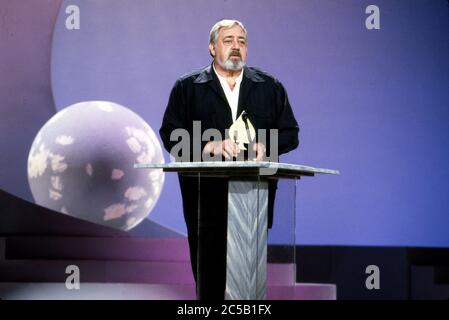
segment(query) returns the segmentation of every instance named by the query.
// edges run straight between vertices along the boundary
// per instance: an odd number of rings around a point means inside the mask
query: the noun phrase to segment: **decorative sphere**
[[[134,169],[134,163],[163,163],[164,160],[160,144],[154,132],[146,122],[131,110],[115,103],[104,101],[87,101],[74,104],[58,112],[41,128],[33,142],[28,159],[28,179],[32,194],[37,204],[71,216],[122,230],[128,230],[139,224],[153,209],[159,197],[164,181],[164,173],[160,170]]]

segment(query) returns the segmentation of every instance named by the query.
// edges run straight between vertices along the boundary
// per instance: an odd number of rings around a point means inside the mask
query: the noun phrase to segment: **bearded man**
[[[224,139],[209,141],[201,141],[201,137],[193,140],[191,145],[198,144],[203,154],[221,156],[222,160],[236,158],[241,151],[234,140],[226,136],[226,132],[243,111],[256,129],[278,129],[277,154],[289,152],[298,146],[298,136],[299,128],[283,85],[276,79],[267,73],[255,68],[245,66],[247,55],[247,32],[242,23],[236,20],[221,20],[212,27],[209,36],[209,52],[213,59],[209,66],[179,78],[172,89],[159,133],[165,148],[169,153],[179,141],[170,139],[171,133],[177,129],[184,129],[193,137],[193,121],[200,121],[202,134],[206,129],[217,129]],[[192,269],[195,278],[198,300],[223,300],[225,291],[226,275],[226,246],[227,222],[228,178],[196,178],[179,175],[179,180],[183,203],[184,216],[187,228]],[[270,229],[273,219],[273,207],[276,188],[276,182],[272,180],[269,184],[268,225]],[[249,161],[261,161],[266,155],[267,145],[261,142],[250,145],[256,156]],[[187,158],[193,161],[193,155],[189,154]],[[188,152],[195,150],[192,146]],[[172,156],[179,157],[178,153]]]

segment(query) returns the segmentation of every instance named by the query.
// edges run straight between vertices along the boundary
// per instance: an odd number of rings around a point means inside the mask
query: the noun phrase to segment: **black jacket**
[[[211,65],[203,69],[184,76],[177,80],[172,90],[160,130],[160,135],[166,150],[170,151],[177,141],[170,141],[170,134],[174,129],[182,128],[193,134],[193,121],[201,121],[201,133],[210,128],[218,129],[224,139],[229,137],[225,137],[225,129],[229,128],[233,122],[231,110],[218,78]],[[279,81],[266,73],[255,68],[245,67],[240,89],[237,117],[244,109],[256,129],[278,129],[278,155],[294,150],[298,145],[298,136],[299,128],[291,108],[285,89]],[[201,150],[207,142],[201,142]]]
[[[170,141],[170,134],[175,129],[181,128],[187,130],[192,136],[193,130],[193,121],[201,121],[201,135],[206,129],[213,128],[218,129],[225,139],[225,129],[229,128],[233,122],[231,110],[219,80],[212,67],[209,66],[203,69],[184,76],[177,80],[171,92],[160,130],[160,135],[166,150],[170,152],[172,148],[179,141]],[[278,129],[278,155],[294,150],[298,145],[298,136],[299,128],[290,105],[285,89],[280,82],[268,74],[255,68],[245,67],[240,89],[237,115],[238,117],[244,109],[256,129]],[[179,176],[183,200],[184,214],[188,229],[193,231],[197,224],[197,200],[198,181]],[[220,209],[208,208],[211,222],[226,214],[227,182],[206,179],[201,183],[202,197],[209,197],[220,198],[215,194],[205,194],[214,190],[222,190],[224,194],[219,202],[212,203],[211,205]],[[268,224],[271,228],[272,222],[274,200],[277,182],[272,180],[269,185],[269,209]],[[201,142],[201,152],[207,142]]]

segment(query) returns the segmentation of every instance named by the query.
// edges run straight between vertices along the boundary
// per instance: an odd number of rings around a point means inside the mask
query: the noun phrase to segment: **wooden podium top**
[[[284,163],[255,161],[217,161],[215,162],[176,162],[157,164],[135,164],[134,168],[153,169],[163,169],[164,172],[175,172],[192,175],[191,174],[195,175],[199,173],[206,176],[263,176],[277,178],[277,177],[292,178],[302,176],[313,176],[316,174],[339,174],[338,170],[325,169],[302,165]]]

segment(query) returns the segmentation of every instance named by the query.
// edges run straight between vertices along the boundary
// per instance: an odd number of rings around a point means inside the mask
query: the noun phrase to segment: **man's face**
[[[245,64],[247,55],[246,36],[242,28],[239,25],[235,25],[229,28],[221,28],[218,34],[217,44],[209,44],[209,48],[215,60],[223,69],[235,71],[241,70]]]

